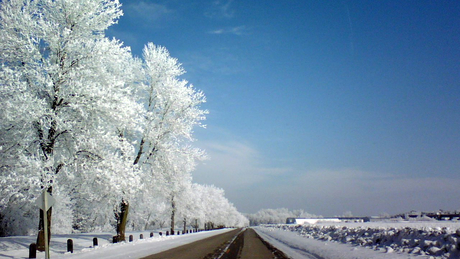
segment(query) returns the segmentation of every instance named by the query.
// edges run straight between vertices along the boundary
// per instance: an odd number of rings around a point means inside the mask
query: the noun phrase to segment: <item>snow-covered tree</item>
[[[166,48],[149,43],[145,47],[143,52],[144,68],[145,75],[143,83],[138,92],[140,99],[148,111],[144,117],[142,133],[133,164],[143,171],[143,180],[157,184],[147,189],[155,192],[154,188],[161,188],[161,193],[167,193],[166,197],[171,206],[171,229],[174,230],[174,224],[177,199],[184,186],[191,183],[190,172],[194,169],[196,161],[204,156],[203,152],[189,145],[193,138],[193,126],[202,126],[201,121],[205,119],[207,111],[200,108],[201,104],[205,102],[204,94],[197,90],[185,80],[178,78],[185,72],[177,59],[171,57]]]
[[[302,210],[295,210],[291,211],[286,208],[278,208],[276,209],[262,209],[255,213],[246,215],[250,222],[250,226],[255,226],[261,224],[284,224],[287,218],[292,217],[303,218],[318,217],[322,216],[317,216],[309,213]]]
[[[171,233],[174,233],[175,229],[177,215],[180,210],[184,210],[186,202],[189,198],[186,194],[192,180],[191,172],[194,170],[197,160],[202,158],[203,154],[201,150],[187,146],[179,149],[170,148],[162,152],[157,152],[157,158],[154,162],[154,167],[161,191],[168,202],[169,200],[171,221],[170,221]]]
[[[23,211],[30,214],[31,200],[38,196],[41,188],[51,192],[62,187],[61,193],[73,194],[65,188],[76,188],[73,193],[82,193],[83,183],[91,182],[99,187],[86,192],[102,192],[98,197],[106,195],[123,196],[136,174],[132,167],[132,162],[123,157],[134,156],[134,149],[118,131],[138,125],[138,117],[143,114],[143,107],[134,98],[133,89],[138,63],[133,59],[129,49],[122,46],[119,41],[106,39],[104,32],[110,25],[114,24],[122,13],[118,0],[5,0],[0,3],[0,143],[1,184],[13,187],[2,191],[2,214],[11,203],[20,200],[28,209]],[[4,218],[4,222],[12,221]]]
[[[193,141],[193,126],[202,126],[201,121],[205,119],[205,115],[209,112],[200,108],[200,105],[206,101],[204,94],[196,89],[185,80],[178,78],[185,72],[177,59],[171,57],[166,48],[161,46],[157,46],[152,43],[148,43],[145,47],[143,51],[145,78],[143,91],[139,91],[140,97],[147,109],[147,113],[144,120],[144,129],[135,159],[133,164],[140,164],[145,165],[156,159],[155,154],[172,146],[178,146],[187,141]]]
[[[78,231],[105,230],[115,225],[121,237],[128,220],[128,208],[131,208],[129,225],[138,229],[164,224],[164,215],[167,210],[173,232],[177,216],[186,224],[191,221],[224,225],[244,225],[247,221],[224,196],[223,189],[193,184],[191,174],[197,161],[205,157],[204,152],[192,146],[194,126],[201,126],[207,112],[200,107],[205,101],[205,96],[181,77],[185,72],[177,59],[171,57],[166,48],[149,43],[144,48],[143,61],[133,58],[129,48],[123,46],[120,41],[107,39],[104,33],[122,14],[118,0],[2,0],[0,4],[0,184],[0,232],[12,234],[31,234],[37,223],[43,233],[43,211],[38,221],[38,213],[33,202],[44,189],[57,198],[59,213],[48,213],[49,224],[60,228],[61,232]]]
[[[193,197],[197,198],[195,199],[196,206],[200,208],[200,213],[197,215],[200,226],[204,226],[206,228],[210,228],[219,226],[236,227],[240,227],[247,226],[249,222],[242,214],[237,211],[233,204],[230,203],[225,196],[223,189],[210,185],[202,185],[194,184],[194,190],[197,194]]]

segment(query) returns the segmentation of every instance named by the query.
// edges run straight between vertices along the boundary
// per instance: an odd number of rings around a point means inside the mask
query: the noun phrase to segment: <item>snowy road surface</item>
[[[235,230],[217,235],[203,239],[184,245],[174,248],[142,258],[143,259],[160,259],[169,258],[182,259],[180,258],[189,259],[217,258],[220,258],[221,251],[224,249],[227,243],[231,242],[232,239],[240,233],[241,229],[235,229]]]

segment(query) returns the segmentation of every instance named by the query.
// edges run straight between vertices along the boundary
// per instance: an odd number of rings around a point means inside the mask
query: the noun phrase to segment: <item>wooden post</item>
[[[143,239],[143,234],[140,234],[140,239]]]
[[[73,253],[73,241],[72,239],[68,239],[67,242],[67,252]]]
[[[151,238],[155,235],[154,234],[153,232],[150,232],[150,236]]]
[[[133,235],[129,235],[129,242],[132,242],[133,240]]]
[[[36,258],[36,254],[37,246],[35,243],[31,243],[33,244],[30,244],[29,249],[29,258]]]

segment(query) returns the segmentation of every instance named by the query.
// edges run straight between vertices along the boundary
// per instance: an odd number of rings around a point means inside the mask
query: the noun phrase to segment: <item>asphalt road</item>
[[[281,259],[287,259],[287,257],[280,251],[261,240],[254,230],[250,228],[244,230],[238,229],[201,240],[166,251],[145,257],[142,259],[228,259],[270,259],[274,258]]]

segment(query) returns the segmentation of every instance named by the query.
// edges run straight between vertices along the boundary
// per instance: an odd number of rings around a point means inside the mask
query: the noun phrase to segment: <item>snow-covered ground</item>
[[[321,223],[309,225],[267,225],[254,228],[261,237],[294,259],[308,258],[345,259],[371,258],[378,259],[439,258],[459,258],[460,238],[460,223],[435,221],[433,222],[380,222],[358,223]],[[225,229],[176,236],[160,237],[156,231],[154,237],[149,239],[149,232],[130,232],[134,237],[134,242],[111,244],[112,233],[58,235],[53,235],[51,243],[51,258],[77,259],[104,258],[138,258],[163,251],[231,230]],[[31,242],[35,242],[35,236],[0,237],[0,258],[28,258],[28,248]],[[66,243],[70,237],[74,243],[74,254],[66,253]],[[99,239],[99,247],[92,248],[92,241],[95,236]],[[38,253],[36,258],[44,258],[44,253]],[[140,233],[144,234],[144,240],[139,239]]]
[[[77,259],[92,259],[96,258],[100,259],[119,258],[140,258],[199,240],[205,238],[232,230],[233,229],[224,229],[222,230],[207,231],[182,235],[170,236],[166,237],[163,231],[163,237],[159,236],[158,232],[154,232],[154,237],[150,238],[149,232],[128,232],[127,237],[132,234],[134,238],[133,242],[125,242],[114,244],[110,243],[113,234],[109,233],[100,233],[61,235],[54,235],[51,240],[50,251],[50,258]],[[0,258],[28,258],[29,254],[29,245],[35,242],[37,236],[16,236],[12,237],[0,237]],[[74,254],[67,253],[67,241],[70,237],[73,241],[74,249]],[[93,248],[93,237],[97,237],[99,246]],[[37,258],[45,258],[44,252],[37,252]],[[140,234],[143,234],[144,239],[139,239]]]
[[[460,222],[435,221],[433,222],[380,222],[358,223],[322,223],[311,225],[266,225],[255,228],[259,235],[294,259],[307,257],[309,255],[315,255],[316,257],[332,259],[337,258],[343,259],[354,258],[460,258],[459,250],[460,246]]]

